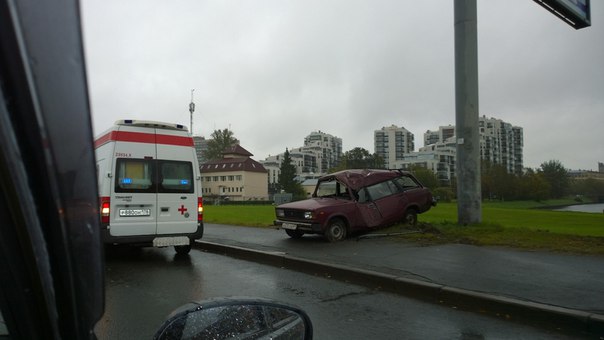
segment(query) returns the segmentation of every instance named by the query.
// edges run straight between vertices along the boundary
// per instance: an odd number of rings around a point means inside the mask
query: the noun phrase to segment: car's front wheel
[[[326,238],[331,242],[335,242],[340,241],[346,238],[347,233],[347,229],[346,224],[342,219],[336,219],[331,221],[325,232]]]
[[[416,210],[412,208],[411,208],[406,211],[404,216],[403,219],[403,223],[407,224],[411,226],[415,226],[417,223],[418,219]]]
[[[293,230],[287,229],[285,230],[287,234],[287,235],[294,239],[298,239],[302,237],[304,234],[304,232],[297,230]]]

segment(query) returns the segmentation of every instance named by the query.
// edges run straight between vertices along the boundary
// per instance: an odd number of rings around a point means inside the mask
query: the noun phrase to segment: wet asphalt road
[[[291,303],[302,307],[313,320],[315,339],[537,339],[564,339],[568,337],[555,332],[507,322],[505,318],[496,319],[458,310],[454,308],[426,303],[403,297],[333,280],[328,277],[319,277],[208,253],[193,249],[190,255],[182,257],[176,256],[172,248],[157,249],[151,248],[138,249],[120,248],[108,251],[106,255],[106,290],[105,313],[95,330],[99,339],[150,339],[171,311],[188,302],[222,296],[240,296],[263,297]]]
[[[308,259],[338,264],[352,264],[356,267],[413,279],[481,292],[598,313],[603,314],[604,288],[604,257],[597,256],[562,254],[543,251],[528,251],[494,247],[481,247],[459,244],[434,245],[428,247],[406,242],[395,242],[388,237],[357,240],[353,237],[333,245],[318,235],[306,235],[298,240],[290,239],[283,230],[252,228],[224,225],[206,224],[203,240],[217,243],[275,252],[280,252]]]

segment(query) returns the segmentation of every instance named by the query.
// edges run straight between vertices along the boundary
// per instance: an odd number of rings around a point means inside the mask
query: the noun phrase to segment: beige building
[[[200,167],[202,178],[204,197],[211,198],[219,198],[225,200],[239,201],[258,200],[268,200],[268,182],[267,171],[264,166],[251,158],[252,154],[239,145],[235,145],[223,153],[223,158],[219,160],[210,161],[203,163]]]

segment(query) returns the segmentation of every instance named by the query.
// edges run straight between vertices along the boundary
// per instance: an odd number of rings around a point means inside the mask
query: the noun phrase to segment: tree
[[[595,202],[601,201],[604,197],[604,181],[592,178],[583,179],[575,180],[572,186],[572,193],[579,196],[584,196],[591,200]]]
[[[384,164],[383,160],[380,156],[376,154],[372,154],[367,150],[360,147],[356,147],[344,153],[340,160],[340,164],[336,167],[329,170],[332,172],[348,169],[370,169],[383,168]]]
[[[508,173],[505,167],[499,164],[495,164],[488,161],[483,161],[481,164],[481,181],[482,199],[497,199],[502,200],[506,199],[510,200],[515,198],[516,195],[515,188],[516,177],[512,174]]]
[[[417,165],[411,165],[408,170],[413,173],[416,178],[426,187],[433,190],[440,186],[440,182],[438,178],[434,172],[424,167]]]
[[[301,199],[306,198],[306,194],[303,188],[300,183],[295,180],[297,173],[295,165],[292,162],[288,149],[286,148],[280,168],[280,172],[278,180],[279,188],[285,192],[293,194],[294,199]]]
[[[216,130],[212,133],[211,138],[208,142],[208,149],[206,155],[205,154],[207,160],[214,160],[221,159],[224,151],[229,148],[239,143],[239,142],[234,136],[233,132],[226,128],[222,130]]]
[[[518,193],[517,198],[520,199],[539,201],[545,200],[549,197],[550,189],[549,183],[545,180],[542,174],[536,172],[532,169],[529,168],[526,174],[518,177]]]
[[[541,164],[541,167],[538,172],[542,175],[544,179],[550,186],[550,198],[559,198],[563,197],[567,195],[570,184],[570,178],[568,172],[561,163],[560,161],[556,160],[551,160]]]

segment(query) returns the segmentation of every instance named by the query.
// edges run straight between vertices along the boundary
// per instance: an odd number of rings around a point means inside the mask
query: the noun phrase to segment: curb
[[[469,311],[504,319],[510,321],[539,326],[565,333],[570,332],[575,335],[578,331],[586,335],[604,335],[604,315],[573,309],[480,292],[462,289],[378,272],[371,270],[357,268],[346,265],[334,264],[292,256],[282,252],[266,251],[197,240],[195,246],[205,251],[306,273],[361,285],[370,288],[397,294],[424,301],[448,306],[452,308]]]

